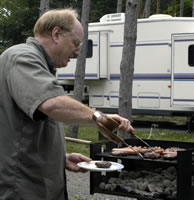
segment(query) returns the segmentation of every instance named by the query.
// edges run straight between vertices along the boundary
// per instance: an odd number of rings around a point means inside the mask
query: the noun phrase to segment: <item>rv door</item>
[[[90,31],[87,37],[93,41],[93,54],[91,58],[87,58],[86,62],[85,79],[90,79],[88,80],[94,79],[107,78],[108,52],[108,32],[106,31]]]
[[[100,66],[99,68],[100,62],[99,55],[100,49],[99,51],[100,45],[99,39],[100,37],[100,33],[98,32],[89,32],[88,35],[88,39],[91,39],[93,42],[93,53],[92,57],[86,59],[85,77],[85,79],[99,79],[99,75],[100,69],[99,71]]]
[[[194,107],[194,34],[175,34],[173,35],[172,36],[172,64],[171,85],[171,105],[174,106],[179,106]]]

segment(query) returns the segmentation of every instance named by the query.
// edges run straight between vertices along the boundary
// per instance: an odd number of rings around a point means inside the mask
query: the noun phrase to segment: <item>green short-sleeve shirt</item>
[[[65,156],[64,149],[64,132],[63,125],[46,116],[37,109],[39,105],[47,99],[58,96],[64,95],[63,88],[58,84],[54,73],[52,61],[38,41],[31,37],[25,43],[14,46],[6,50],[0,57],[0,200],[59,200],[64,200],[64,188],[65,190],[64,171]]]

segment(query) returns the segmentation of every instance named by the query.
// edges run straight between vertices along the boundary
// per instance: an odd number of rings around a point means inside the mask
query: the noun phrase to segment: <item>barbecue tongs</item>
[[[113,119],[106,115],[100,112],[96,112],[94,116],[93,114],[93,117],[97,124],[100,132],[107,138],[111,141],[117,144],[123,144],[130,148],[131,149],[135,152],[142,158],[144,158],[142,154],[138,152],[133,148],[125,142],[126,141],[117,135],[112,132],[119,126],[119,123]],[[135,135],[132,133],[130,134],[132,134],[144,143],[145,145],[150,147],[150,145],[148,144],[140,138]],[[101,117],[101,120],[98,120],[96,119],[100,117]]]

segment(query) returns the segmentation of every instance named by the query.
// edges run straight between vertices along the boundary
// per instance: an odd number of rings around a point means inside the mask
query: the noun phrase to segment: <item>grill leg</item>
[[[180,151],[178,152],[177,161],[177,200],[193,200],[192,195],[192,155],[191,151],[187,150],[189,151]]]

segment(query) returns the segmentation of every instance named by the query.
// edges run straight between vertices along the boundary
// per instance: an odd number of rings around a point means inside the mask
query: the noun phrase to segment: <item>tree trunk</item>
[[[136,12],[137,6],[137,0],[127,0],[126,5],[126,12],[124,28],[124,44],[123,48],[122,57],[120,68],[120,83],[119,104],[119,114],[124,117],[130,120],[131,120],[132,116],[132,88],[133,78],[134,66],[135,50],[136,46],[137,30],[137,15],[136,17],[137,10]],[[124,138],[128,137],[131,135],[123,133],[119,133],[120,136]]]
[[[150,16],[151,6],[151,0],[146,0],[145,3],[144,12],[143,16],[144,18],[148,18]]]
[[[174,17],[176,17],[176,0],[172,0],[172,12]]]
[[[122,0],[117,0],[117,13],[121,13],[122,11]]]
[[[180,9],[179,16],[182,17],[183,17],[184,9],[184,0],[180,0]]]
[[[74,92],[74,98],[77,100],[81,102],[83,99],[84,84],[85,70],[86,61],[87,51],[88,33],[88,26],[90,7],[90,0],[83,0],[81,22],[84,30],[84,34],[83,43],[80,50],[80,55],[77,60],[76,67],[75,75]],[[68,127],[66,136],[67,135],[69,137],[77,138],[79,129],[79,126],[77,125],[72,125]]]
[[[42,0],[40,1],[40,5],[39,16],[40,16],[45,13],[45,12],[49,10],[49,0]]]
[[[137,7],[137,18],[140,18],[141,16],[141,10],[142,0],[138,0]]]
[[[160,0],[157,0],[157,4],[156,13],[159,14],[160,14]]]

